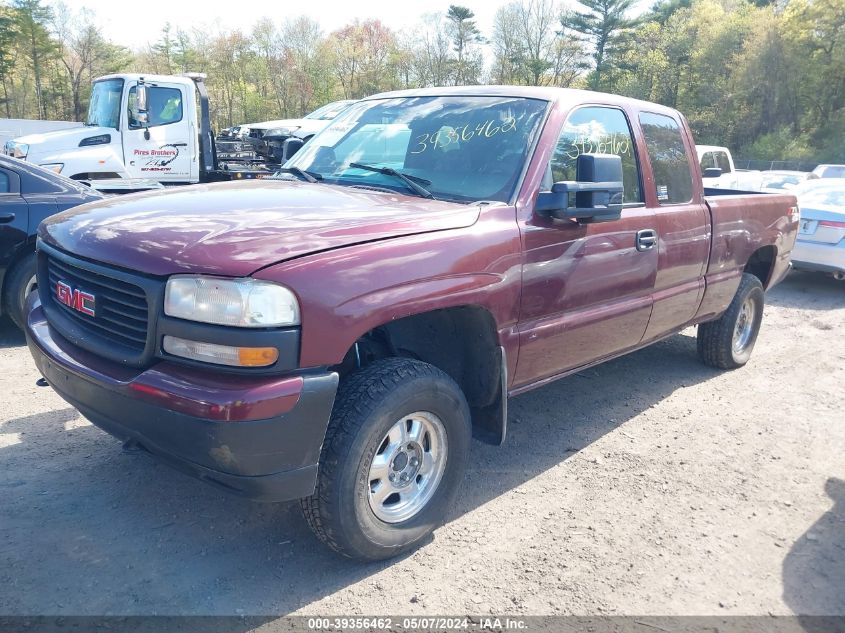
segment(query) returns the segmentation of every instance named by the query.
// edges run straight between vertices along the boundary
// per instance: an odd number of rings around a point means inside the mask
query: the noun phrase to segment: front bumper
[[[315,488],[319,456],[338,384],[338,374],[330,372],[282,377],[230,375],[161,362],[146,370],[124,367],[73,346],[50,327],[37,298],[30,298],[26,337],[37,368],[57,393],[98,427],[123,441],[137,444],[170,466],[231,492],[260,501],[283,501],[309,496]]]
[[[792,253],[792,261],[795,269],[828,272],[845,272],[845,242],[840,242],[836,244],[799,240],[795,244]]]

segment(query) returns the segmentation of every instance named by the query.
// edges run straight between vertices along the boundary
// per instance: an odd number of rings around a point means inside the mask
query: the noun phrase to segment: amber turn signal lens
[[[278,359],[279,354],[277,348],[268,347],[266,348],[238,348],[238,356],[241,366],[250,367],[259,367],[268,366],[274,364]]]
[[[223,365],[247,367],[264,367],[272,365],[278,360],[279,354],[278,349],[271,347],[238,347],[188,340],[170,336],[165,336],[163,342],[164,351],[172,355],[204,362]]]

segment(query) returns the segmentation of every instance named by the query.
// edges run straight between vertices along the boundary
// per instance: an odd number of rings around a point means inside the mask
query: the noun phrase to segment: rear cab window
[[[569,114],[560,134],[543,181],[542,190],[549,191],[555,182],[577,180],[576,166],[578,157],[582,154],[615,154],[621,156],[623,168],[624,203],[633,205],[643,203],[640,175],[633,137],[629,123],[623,111],[615,107],[607,106],[585,106],[577,109]]]
[[[0,194],[10,193],[11,189],[10,186],[10,180],[8,174],[4,171],[0,169]]]
[[[656,197],[660,205],[688,203],[692,201],[693,184],[689,158],[679,123],[673,118],[666,115],[644,112],[639,117],[653,174]]]

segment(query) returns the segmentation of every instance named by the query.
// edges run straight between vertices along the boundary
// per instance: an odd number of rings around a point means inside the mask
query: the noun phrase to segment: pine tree
[[[637,22],[626,17],[627,12],[632,8],[637,0],[578,0],[579,4],[586,8],[586,11],[576,11],[560,19],[563,26],[583,35],[588,42],[592,45],[594,52],[595,69],[590,79],[590,87],[594,89],[600,88],[602,84],[602,75],[609,69],[608,54],[619,35],[634,27]]]
[[[25,49],[32,67],[34,80],[38,119],[46,119],[46,110],[42,85],[45,63],[55,56],[57,51],[55,42],[51,39],[48,27],[53,17],[53,13],[50,7],[42,5],[40,0],[15,0],[13,6],[17,31],[25,44]]]
[[[460,84],[469,83],[472,74],[471,67],[473,63],[467,57],[468,50],[472,44],[480,42],[482,38],[475,21],[475,15],[469,8],[458,5],[450,5],[446,16],[449,24],[449,32],[452,38],[455,52],[457,56],[456,62],[455,83]]]

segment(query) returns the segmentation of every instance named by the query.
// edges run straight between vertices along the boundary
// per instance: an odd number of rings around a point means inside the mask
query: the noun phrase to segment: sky
[[[122,2],[118,0],[65,0],[65,4],[74,9],[85,7],[93,10],[106,36],[113,41],[135,49],[157,39],[166,21],[187,30],[195,28],[227,31],[239,28],[247,32],[260,17],[268,17],[280,23],[287,17],[306,15],[318,21],[326,33],[341,27],[357,18],[362,20],[376,18],[396,31],[413,26],[423,14],[447,10],[450,3],[456,3],[471,8],[476,15],[476,21],[482,33],[488,34],[492,31],[493,18],[497,8],[507,2],[494,0],[352,0],[308,0],[301,2],[262,0],[142,0],[135,2]]]
[[[341,27],[358,18],[362,20],[376,18],[395,30],[413,27],[425,13],[446,12],[450,3],[465,5],[475,13],[478,27],[485,36],[491,35],[494,16],[498,7],[508,0],[307,0],[300,2],[273,0],[141,0],[125,2],[118,0],[64,0],[66,5],[74,9],[85,7],[93,10],[106,36],[113,41],[135,49],[158,39],[162,28],[168,20],[172,26],[190,30],[195,28],[223,32],[240,28],[247,32],[260,17],[268,17],[280,24],[285,18],[304,14],[318,21],[326,33]],[[639,0],[634,12],[650,7],[651,0]],[[574,0],[568,0],[568,5],[575,5]]]

